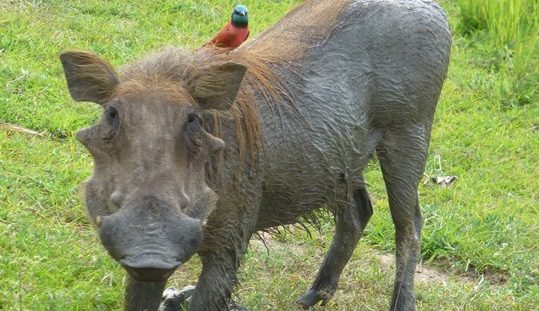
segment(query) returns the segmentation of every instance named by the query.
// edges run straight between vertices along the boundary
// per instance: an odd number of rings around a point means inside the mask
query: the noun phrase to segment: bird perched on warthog
[[[234,49],[241,45],[249,36],[249,30],[248,25],[249,21],[248,10],[246,6],[242,5],[236,5],[232,13],[230,21],[224,25],[222,29],[216,34],[214,38],[209,41],[205,46],[214,46],[220,48]]]
[[[105,248],[128,272],[125,310],[157,310],[168,277],[194,254],[200,255],[203,267],[189,303],[189,310],[225,310],[229,304],[238,269],[251,237],[257,231],[310,219],[319,208],[327,208],[335,213],[336,231],[330,248],[311,287],[296,301],[305,308],[327,302],[337,289],[340,276],[373,212],[362,173],[372,155],[377,154],[388,194],[389,207],[396,232],[396,271],[391,310],[415,310],[413,278],[419,249],[422,222],[417,189],[425,164],[435,108],[447,70],[451,41],[446,15],[438,5],[428,0],[307,0],[257,38],[227,53],[216,54],[172,48],[167,48],[126,66],[119,74],[105,61],[91,53],[72,51],[61,55],[69,91],[74,100],[95,102],[103,107],[104,115],[96,125],[78,132],[77,137],[94,157],[94,170],[85,187],[85,200],[90,221],[94,224]]]

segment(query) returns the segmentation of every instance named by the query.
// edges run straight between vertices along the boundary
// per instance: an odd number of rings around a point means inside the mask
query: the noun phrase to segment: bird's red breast
[[[233,49],[239,46],[245,41],[246,41],[249,35],[249,31],[248,27],[238,27],[234,26],[231,22],[228,22],[220,31],[209,43],[222,48],[231,48]]]

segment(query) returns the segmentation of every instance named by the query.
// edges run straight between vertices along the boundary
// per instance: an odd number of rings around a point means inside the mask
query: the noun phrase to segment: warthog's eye
[[[106,113],[107,121],[112,125],[113,122],[119,118],[117,109],[113,106],[108,106],[107,109]]]
[[[187,121],[185,125],[185,134],[187,138],[187,148],[188,154],[190,158],[194,157],[198,150],[201,143],[200,132],[201,134],[201,127],[202,121],[199,115],[195,113],[189,113],[187,117]]]
[[[195,137],[199,130],[201,125],[201,120],[199,115],[195,113],[190,113],[188,116],[187,120],[186,129],[186,133],[191,139],[195,138]]]
[[[106,108],[105,115],[106,123],[111,127],[107,131],[103,138],[106,140],[110,140],[118,134],[119,129],[120,125],[119,114],[118,110],[113,106],[107,106]]]
[[[117,129],[119,125],[119,114],[117,109],[113,106],[108,106],[106,112],[106,118],[108,123],[115,129]]]

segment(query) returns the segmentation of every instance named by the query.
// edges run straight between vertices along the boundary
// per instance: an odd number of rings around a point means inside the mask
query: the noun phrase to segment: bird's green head
[[[248,24],[248,10],[246,6],[242,5],[236,5],[232,13],[232,15],[231,20],[233,25],[240,27],[246,27]]]

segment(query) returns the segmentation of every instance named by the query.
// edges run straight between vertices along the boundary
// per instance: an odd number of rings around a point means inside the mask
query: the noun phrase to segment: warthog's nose
[[[153,282],[166,281],[172,274],[175,270],[175,268],[171,269],[149,268],[133,268],[126,266],[124,266],[130,275],[135,279],[139,281]]]
[[[151,282],[166,281],[181,264],[181,262],[177,260],[164,260],[156,258],[151,258],[151,256],[143,256],[144,258],[138,258],[128,257],[118,260],[133,278],[139,281]]]
[[[145,282],[165,281],[182,262],[186,262],[198,249],[202,242],[202,228],[199,220],[183,214],[181,210],[153,196],[144,196],[130,202],[122,207],[114,214],[102,217],[100,228],[100,237],[103,244],[111,256],[121,264],[135,280]]]

